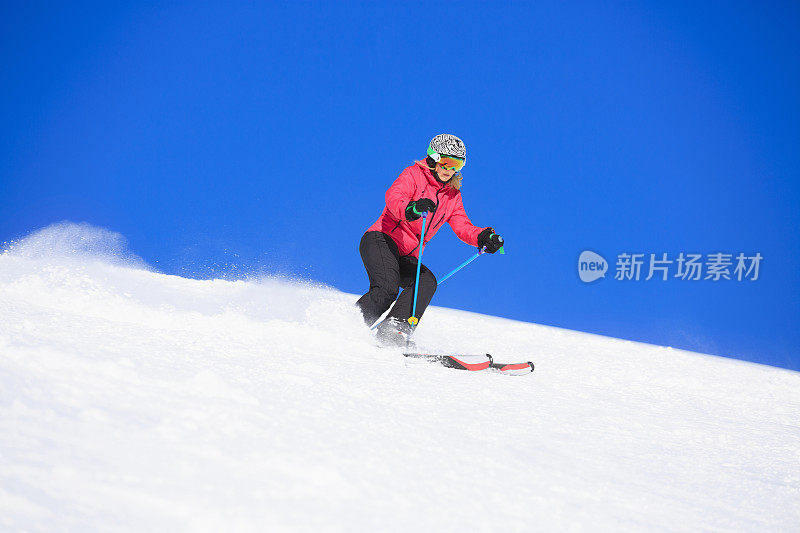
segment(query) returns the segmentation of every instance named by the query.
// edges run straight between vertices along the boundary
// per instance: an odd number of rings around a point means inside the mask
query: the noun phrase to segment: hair
[[[449,186],[455,190],[459,191],[461,187],[462,176],[460,172],[455,172],[451,179],[444,183]],[[428,168],[433,172],[435,172],[436,162],[428,155],[425,160]]]

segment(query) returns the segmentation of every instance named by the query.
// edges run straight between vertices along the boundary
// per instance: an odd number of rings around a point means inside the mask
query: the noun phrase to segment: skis
[[[533,372],[534,366],[533,362],[510,363],[495,363],[491,354],[470,355],[444,354],[403,353],[403,355],[411,361],[434,363],[445,367],[476,372],[491,372],[509,375],[523,375]]]

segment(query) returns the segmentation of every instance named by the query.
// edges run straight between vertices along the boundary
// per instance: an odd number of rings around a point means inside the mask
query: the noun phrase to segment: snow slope
[[[52,531],[233,530],[529,531],[533,530],[800,531],[800,374],[776,368],[435,307],[430,309],[416,335],[424,348],[500,354],[536,362],[536,372],[520,377],[472,373],[422,365],[407,366],[398,352],[377,348],[352,305],[357,297],[324,287],[283,280],[201,281],[154,273],[126,252],[120,236],[85,225],[58,224],[37,233],[0,255],[0,530]]]

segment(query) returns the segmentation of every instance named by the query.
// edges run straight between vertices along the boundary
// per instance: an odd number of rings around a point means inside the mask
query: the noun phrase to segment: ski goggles
[[[436,162],[446,170],[454,170],[457,172],[463,168],[465,161],[461,159],[443,156]]]

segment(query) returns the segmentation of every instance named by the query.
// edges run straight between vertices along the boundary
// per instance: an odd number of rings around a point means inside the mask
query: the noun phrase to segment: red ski
[[[403,355],[411,360],[420,361],[439,364],[444,367],[471,371],[478,371],[499,373],[509,375],[522,375],[530,373],[534,370],[534,365],[531,361],[518,363],[495,363],[491,354],[481,354],[475,355],[407,353]]]

